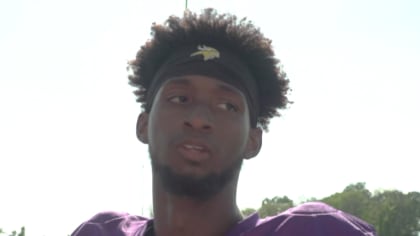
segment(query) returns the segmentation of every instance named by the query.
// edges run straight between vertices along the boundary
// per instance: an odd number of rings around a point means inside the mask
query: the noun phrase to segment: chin
[[[189,173],[181,174],[166,165],[157,163],[152,160],[152,168],[154,173],[158,176],[163,187],[167,192],[179,196],[190,197],[199,200],[206,200],[210,198],[223,190],[227,183],[231,182],[239,172],[242,164],[242,160],[234,163],[220,173],[209,173],[205,174]]]

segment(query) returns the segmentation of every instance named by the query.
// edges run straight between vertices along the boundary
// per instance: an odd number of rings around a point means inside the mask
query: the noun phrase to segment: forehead
[[[190,89],[206,89],[218,92],[221,92],[239,96],[244,97],[244,95],[241,90],[232,85],[221,80],[213,77],[198,75],[187,75],[181,76],[171,78],[162,84],[161,89],[169,88],[174,87],[184,87]]]

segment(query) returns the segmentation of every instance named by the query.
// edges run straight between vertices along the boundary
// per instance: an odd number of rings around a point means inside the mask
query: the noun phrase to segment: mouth
[[[207,160],[211,155],[209,148],[204,144],[191,141],[187,141],[178,145],[178,150],[182,155],[184,158],[190,161],[195,162],[201,162]]]

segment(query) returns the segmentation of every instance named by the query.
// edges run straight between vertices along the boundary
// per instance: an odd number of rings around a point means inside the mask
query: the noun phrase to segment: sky
[[[153,22],[161,23],[170,15],[182,15],[186,3],[182,0],[122,0],[118,1],[0,0],[0,227],[7,232],[25,226],[28,235],[52,236],[69,234],[81,223],[100,211],[113,210],[148,216],[151,209],[151,173],[147,147],[135,139],[135,124],[140,108],[127,81],[126,63],[150,37],[150,27]],[[292,104],[270,123],[270,131],[264,134],[262,151],[256,158],[246,161],[242,169],[238,190],[238,204],[240,208],[258,208],[264,198],[286,195],[298,203],[312,197],[321,198],[343,190],[350,183],[364,182],[370,191],[392,189],[405,192],[420,191],[418,166],[420,131],[420,71],[420,2],[415,0],[276,0],[243,1],[229,0],[188,0],[189,9],[196,12],[208,6],[252,20],[273,43],[275,52],[290,80]]]

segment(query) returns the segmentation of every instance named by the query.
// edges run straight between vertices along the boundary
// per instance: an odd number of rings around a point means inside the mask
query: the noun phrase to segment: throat
[[[242,220],[242,216],[239,214],[233,214],[227,218],[226,214],[218,214],[216,218],[214,215],[204,214],[192,214],[192,212],[185,212],[186,214],[179,213],[172,216],[167,216],[167,221],[160,221],[160,217],[155,218],[154,222],[151,226],[150,234],[145,234],[148,236],[162,236],[166,235],[177,236],[213,236],[224,235],[235,225]]]

